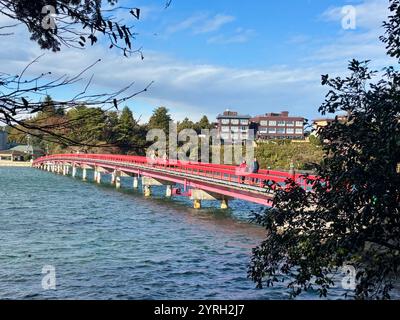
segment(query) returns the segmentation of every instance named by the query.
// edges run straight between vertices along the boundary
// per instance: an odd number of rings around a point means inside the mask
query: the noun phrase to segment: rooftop
[[[249,115],[240,115],[236,112],[228,110],[226,110],[223,114],[219,114],[217,117],[217,119],[251,119],[251,116]]]
[[[36,146],[26,145],[19,145],[9,149],[12,150],[27,153],[33,153],[37,152],[40,153],[44,153],[42,149]]]

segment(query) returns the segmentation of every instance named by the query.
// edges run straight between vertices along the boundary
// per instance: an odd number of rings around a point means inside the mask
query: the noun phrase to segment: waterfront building
[[[248,139],[249,135],[250,123],[251,115],[241,115],[233,111],[227,110],[222,114],[218,115],[217,120],[217,126],[219,135],[221,139],[226,140],[231,140],[235,141],[240,140],[244,140]]]
[[[14,150],[0,150],[0,161],[23,161],[25,160],[25,156],[26,154],[22,152]]]
[[[258,116],[252,119],[253,125],[257,133],[257,138],[261,140],[283,139],[298,140],[304,140],[305,136],[304,128],[305,118],[298,116],[289,116],[289,112],[285,111],[279,113],[270,113],[263,115]]]
[[[16,151],[23,153],[27,156],[29,156],[34,159],[38,158],[45,155],[45,152],[40,148],[35,146],[29,145],[17,145],[9,150]]]
[[[318,134],[318,130],[328,125],[334,121],[336,120],[332,118],[319,118],[321,119],[317,119],[313,120],[313,126],[312,124],[313,129],[311,134],[317,136]],[[347,121],[347,117],[342,115],[341,116],[337,116],[337,120],[341,122],[345,122]]]

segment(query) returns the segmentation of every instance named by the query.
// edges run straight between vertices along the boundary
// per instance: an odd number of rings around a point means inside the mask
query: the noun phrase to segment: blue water
[[[144,198],[140,191],[131,191],[132,180],[124,177],[122,190],[118,191],[107,185],[107,176],[101,186],[92,183],[28,168],[0,168],[0,299],[232,299],[288,299],[288,292],[284,285],[258,290],[247,276],[247,267],[252,249],[264,238],[264,230],[248,222],[250,211],[261,208],[238,201],[231,202],[232,210],[224,211],[216,209],[217,203],[207,203],[203,210],[192,210],[190,201],[185,198],[164,199],[159,187],[151,199]],[[42,288],[42,268],[46,265],[53,265],[56,271],[56,290],[46,290]],[[318,298],[315,294],[307,294],[304,298]]]

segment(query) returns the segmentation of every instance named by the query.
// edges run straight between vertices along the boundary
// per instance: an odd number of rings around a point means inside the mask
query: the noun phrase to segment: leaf
[[[114,98],[113,101],[114,106],[116,109],[117,110],[118,110],[117,99]]]
[[[22,97],[21,99],[23,103],[25,108],[28,108],[29,106],[29,105],[28,101],[24,98]]]
[[[130,12],[135,18],[139,20],[140,16],[140,10],[139,8],[135,8],[131,10],[130,11]]]

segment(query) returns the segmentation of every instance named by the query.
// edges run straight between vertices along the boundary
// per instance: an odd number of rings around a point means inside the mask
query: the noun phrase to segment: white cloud
[[[90,71],[95,73],[91,92],[118,90],[133,81],[137,82],[132,90],[140,90],[152,81],[156,81],[147,93],[139,96],[129,103],[137,114],[142,114],[145,121],[157,105],[169,107],[174,118],[179,120],[189,115],[194,119],[205,113],[213,121],[217,114],[227,108],[256,115],[272,111],[287,110],[293,114],[302,115],[311,118],[318,115],[317,109],[323,100],[327,89],[320,86],[320,75],[328,73],[334,75],[346,74],[346,61],[354,57],[372,59],[378,64],[386,64],[388,60],[383,46],[376,37],[380,31],[375,29],[355,33],[344,31],[326,41],[327,45],[318,44],[313,55],[308,56],[292,65],[278,65],[267,68],[257,68],[223,67],[218,65],[194,63],[178,60],[156,52],[145,51],[145,61],[136,58],[126,59],[115,51],[110,51],[100,45],[84,50],[66,49],[60,53],[48,53],[28,71],[29,75],[36,75],[46,71],[52,71],[52,77],[64,74],[72,75],[102,57],[103,61]],[[28,62],[42,53],[34,42],[29,41],[25,32],[17,42],[14,37],[3,38],[3,44],[0,48],[0,71],[14,73],[23,69]],[[204,26],[209,16],[199,14],[192,17],[170,31],[189,30],[193,32],[197,27]],[[253,36],[248,30],[236,29],[232,37],[217,35],[211,43],[228,43],[244,41],[239,35]],[[71,97],[74,93],[66,90],[61,92],[54,92],[55,98]],[[214,29],[223,25],[214,23]],[[372,25],[371,21],[363,25]],[[365,4],[375,2],[368,0]]]
[[[202,33],[208,33],[212,32],[217,31],[223,26],[234,21],[235,21],[235,17],[233,16],[221,14],[218,14],[204,22],[205,23],[201,25],[196,28],[195,28],[194,32],[197,34]]]
[[[168,34],[172,34],[177,32],[184,31],[191,28],[196,24],[200,23],[205,20],[206,20],[207,16],[207,15],[203,13],[199,13],[192,16],[174,25],[169,26],[166,30],[167,35]]]
[[[191,30],[195,34],[200,34],[213,32],[217,31],[225,25],[234,21],[235,21],[235,17],[223,14],[219,14],[212,16],[206,13],[197,13],[176,24],[169,26],[166,30],[167,35],[186,30]]]
[[[356,27],[359,27],[369,29],[374,29],[378,28],[382,26],[382,22],[387,18],[389,12],[388,9],[388,1],[380,0],[365,0],[364,2],[358,5],[354,5],[356,12]],[[329,21],[339,22],[338,26],[341,26],[340,22],[343,18],[342,9],[344,7],[331,7],[324,12],[321,16],[324,20]]]
[[[255,31],[251,29],[247,29],[237,28],[234,34],[226,35],[222,34],[209,38],[207,42],[211,44],[226,44],[243,43],[247,42],[249,39],[255,35]]]

